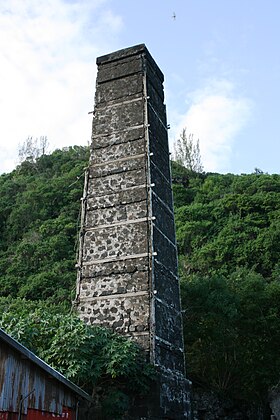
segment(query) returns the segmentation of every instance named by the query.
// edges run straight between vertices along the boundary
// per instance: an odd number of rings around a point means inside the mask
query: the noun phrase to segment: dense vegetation
[[[194,173],[173,162],[175,212],[179,252],[183,315],[188,374],[195,385],[246,401],[261,401],[266,399],[268,389],[279,381],[280,309],[280,266],[279,262],[280,240],[280,175],[269,175],[258,172],[248,175]],[[106,405],[113,404],[116,411],[114,395],[118,395],[122,411],[127,405],[131,390],[147,389],[150,367],[142,362],[140,351],[135,345],[101,328],[87,327],[70,312],[75,286],[75,268],[80,205],[83,185],[83,172],[88,160],[88,149],[75,146],[30,160],[25,160],[15,171],[0,176],[0,325],[72,379],[92,393],[101,388],[99,397],[105,401],[109,388],[112,399]],[[91,362],[95,369],[89,368]]]
[[[70,301],[71,292],[75,285],[75,249],[79,220],[80,198],[82,193],[83,177],[83,168],[87,165],[88,157],[88,148],[78,147],[72,147],[63,151],[57,150],[51,155],[44,155],[34,161],[25,160],[13,173],[1,175],[0,180],[0,288],[2,296],[20,297],[33,300],[38,298],[55,302]]]
[[[280,339],[280,268],[279,260],[280,250],[280,175],[269,175],[258,172],[248,175],[195,174],[174,163],[173,168],[176,222],[179,251],[184,331],[188,370],[190,376],[195,384],[231,397],[247,401],[265,402],[268,389],[279,381],[280,363],[279,351]]]

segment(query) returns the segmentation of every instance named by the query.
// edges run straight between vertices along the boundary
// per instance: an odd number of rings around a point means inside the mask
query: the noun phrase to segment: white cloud
[[[234,91],[234,87],[230,82],[223,80],[213,80],[208,82],[206,87],[191,93],[188,98],[188,109],[185,115],[181,115],[178,121],[176,135],[177,139],[185,126],[188,133],[194,133],[194,139],[199,139],[202,159],[205,171],[210,171],[227,172],[231,155],[232,149],[236,136],[248,121],[252,108],[252,104],[250,100],[240,95],[236,95]]]
[[[29,136],[37,137],[47,135],[52,149],[75,144],[87,144],[91,135],[91,118],[87,113],[92,110],[96,72],[95,58],[106,50],[107,52],[122,27],[121,17],[115,15],[108,9],[106,0],[46,0],[42,3],[35,0],[12,0],[6,2],[0,1],[0,111],[1,115],[0,136],[0,173],[11,170],[17,159],[17,146]]]

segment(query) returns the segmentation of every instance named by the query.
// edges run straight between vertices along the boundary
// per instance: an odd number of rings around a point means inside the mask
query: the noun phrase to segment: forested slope
[[[191,173],[174,162],[173,167],[175,207],[180,266],[182,303],[184,323],[184,332],[188,371],[194,385],[216,391],[220,394],[247,401],[266,402],[268,389],[279,381],[280,363],[279,351],[280,341],[280,175],[270,175],[257,172],[249,175],[217,174],[199,174]]]
[[[279,262],[280,240],[280,176],[257,173],[245,175],[196,174],[173,162],[173,185],[180,267],[182,304],[188,375],[197,386],[247,401],[265,401],[268,388],[279,381],[280,361],[280,266]],[[86,329],[74,318],[68,319],[75,288],[75,267],[79,226],[80,199],[82,195],[84,169],[88,163],[88,148],[74,146],[42,156],[34,161],[24,161],[15,171],[0,176],[0,299],[1,325],[24,342],[60,369],[59,353],[48,354],[44,348],[44,339],[49,349],[61,346],[63,357],[70,360],[63,371],[79,383],[86,382],[75,370],[75,351],[79,335],[93,343],[92,331]],[[101,376],[131,377],[136,385],[146,387],[145,382],[137,382],[136,377],[143,368],[136,350],[125,343],[109,337],[116,364],[102,358]],[[64,347],[63,338],[67,327],[63,319],[73,326],[67,333],[72,344],[72,354]],[[95,353],[106,347],[103,333],[99,331],[95,336]],[[81,348],[77,358],[84,354],[89,364],[92,358]],[[122,384],[123,405],[125,408],[127,391]],[[101,381],[92,377],[91,386]],[[126,358],[129,353],[135,356],[134,360]],[[108,365],[117,369],[112,374]],[[125,356],[117,361],[120,353]]]
[[[253,269],[267,278],[277,275],[280,245],[280,176],[255,173],[248,175],[217,174],[195,175],[189,175],[188,186],[178,184],[174,186],[177,229],[177,238],[180,254],[185,255],[189,272],[229,274],[238,267]],[[179,181],[180,177],[174,177]]]
[[[0,270],[1,274],[0,283],[1,296],[21,297],[28,299],[47,299],[52,302],[66,301],[70,304],[70,295],[75,286],[75,247],[79,225],[80,199],[82,195],[84,169],[88,162],[89,153],[88,148],[75,146],[62,151],[57,150],[51,155],[45,155],[34,161],[24,161],[14,172],[0,176]]]

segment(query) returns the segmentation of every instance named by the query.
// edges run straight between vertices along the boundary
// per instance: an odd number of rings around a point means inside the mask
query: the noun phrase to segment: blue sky
[[[11,171],[17,163],[18,147],[29,136],[38,137],[47,135],[51,150],[76,144],[87,145],[91,136],[91,117],[87,112],[92,111],[96,73],[95,57],[123,48],[144,42],[165,75],[165,91],[168,119],[171,126],[169,136],[170,148],[184,127],[199,140],[203,164],[206,171],[242,173],[250,173],[257,167],[268,173],[279,173],[280,143],[279,139],[280,57],[279,45],[280,33],[280,2],[276,0],[183,0],[43,0],[0,0],[0,110],[1,114],[0,135],[0,173]]]

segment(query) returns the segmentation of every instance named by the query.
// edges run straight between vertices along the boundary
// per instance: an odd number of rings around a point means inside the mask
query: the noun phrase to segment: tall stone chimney
[[[77,305],[80,316],[87,323],[106,326],[137,341],[146,351],[152,364],[158,368],[159,378],[155,400],[136,407],[132,418],[175,419],[189,419],[189,383],[185,378],[184,356],[177,259],[167,127],[163,88],[164,76],[144,45],[139,45],[97,58],[98,71],[93,118],[91,153],[89,168],[86,174],[83,200],[77,287]]]

